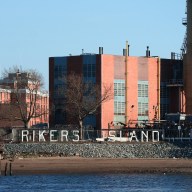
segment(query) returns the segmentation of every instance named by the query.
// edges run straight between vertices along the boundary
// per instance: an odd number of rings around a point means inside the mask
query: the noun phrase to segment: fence
[[[66,142],[89,141],[119,141],[123,142],[128,141],[141,141],[141,142],[145,141],[149,142],[160,141],[176,141],[178,140],[183,141],[187,140],[192,141],[192,125],[188,123],[189,124],[178,124],[165,122],[157,123],[150,124],[146,123],[134,128],[126,127],[128,128],[122,127],[111,128],[105,129],[97,129],[90,126],[88,127],[84,127],[82,133],[82,138],[80,141],[80,132],[79,128],[73,125],[63,126],[57,126],[50,128],[34,128],[26,129],[22,128],[4,129],[0,129],[0,141],[3,142]]]

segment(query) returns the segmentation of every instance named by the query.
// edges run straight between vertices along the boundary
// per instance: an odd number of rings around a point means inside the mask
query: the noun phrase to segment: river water
[[[63,192],[61,191],[68,192],[128,192],[177,192],[192,192],[192,175],[180,174],[105,174],[87,175],[82,175],[30,175],[14,176],[0,176],[0,192],[58,192],[56,191]]]

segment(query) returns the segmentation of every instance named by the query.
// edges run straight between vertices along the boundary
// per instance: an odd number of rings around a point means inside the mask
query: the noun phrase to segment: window
[[[138,86],[138,116],[148,116],[148,81],[139,81]]]
[[[65,97],[64,96],[64,95],[66,87],[64,84],[57,84],[56,86],[55,84],[54,97],[59,98]]]
[[[165,119],[164,118],[165,113],[168,113],[168,104],[161,104],[160,107],[161,114],[160,112],[161,116],[161,118]]]
[[[138,116],[148,116],[148,103],[143,103],[139,102],[138,105]]]
[[[138,97],[148,97],[148,85],[146,84],[138,84]]]
[[[57,79],[62,79],[65,74],[66,76],[67,70],[67,69],[66,65],[56,65],[54,68],[54,78]]]
[[[114,102],[114,114],[117,115],[125,115],[125,80],[117,79],[114,82],[114,97],[115,95]]]
[[[168,90],[166,86],[161,86],[160,91],[160,97],[163,98],[168,98]]]
[[[95,78],[96,72],[96,65],[92,63],[88,63],[90,64],[83,64],[83,74],[84,78]]]
[[[115,115],[124,115],[125,113],[125,102],[117,101],[115,101],[114,103],[115,107],[114,105],[114,111]]]
[[[114,83],[114,96],[125,96],[125,83],[124,82],[122,83]]]
[[[91,81],[95,82],[96,78],[96,56],[94,55],[83,55],[83,75],[84,81]]]

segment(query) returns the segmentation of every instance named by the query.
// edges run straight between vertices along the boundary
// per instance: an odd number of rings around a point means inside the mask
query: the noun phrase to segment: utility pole
[[[126,47],[125,51],[126,49],[125,60],[125,124],[128,125],[128,41],[126,41]]]

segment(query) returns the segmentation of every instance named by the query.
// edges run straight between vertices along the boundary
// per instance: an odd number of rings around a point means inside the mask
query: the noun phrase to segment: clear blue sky
[[[121,55],[127,39],[130,45],[130,56],[141,56],[145,54],[146,46],[150,46],[151,55],[159,56],[165,58],[170,58],[170,52],[179,52],[182,44],[185,32],[185,28],[182,24],[182,18],[186,17],[185,12],[186,0],[0,0],[0,72],[5,68],[11,67],[14,65],[22,66],[23,70],[31,68],[39,70],[43,75],[46,82],[46,88],[48,88],[48,58],[52,56],[66,56],[70,54],[75,55],[80,55],[83,48],[86,53],[98,53],[98,46],[104,47],[104,54],[110,54]]]

